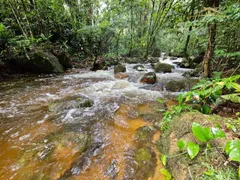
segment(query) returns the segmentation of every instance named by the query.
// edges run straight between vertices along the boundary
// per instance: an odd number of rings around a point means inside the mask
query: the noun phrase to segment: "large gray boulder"
[[[172,69],[176,68],[175,67],[171,65],[163,63],[158,63],[153,67],[155,68],[155,72],[159,72],[168,73],[172,72]]]
[[[41,51],[38,51],[34,53],[32,58],[26,63],[28,70],[29,68],[33,71],[31,72],[44,73],[48,74],[53,73],[63,73],[64,71],[63,67],[58,60],[53,54]]]

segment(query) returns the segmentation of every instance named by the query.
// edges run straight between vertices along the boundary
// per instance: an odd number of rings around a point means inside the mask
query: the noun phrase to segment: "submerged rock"
[[[136,140],[139,142],[148,144],[150,141],[151,143],[152,137],[156,131],[156,129],[152,126],[144,126],[139,128],[138,128],[136,133],[135,136]]]
[[[126,67],[123,65],[116,65],[114,68],[114,74],[121,72],[126,72]]]
[[[124,79],[129,77],[129,75],[125,73],[121,72],[114,74],[114,77],[118,79]]]
[[[146,73],[141,79],[140,82],[146,84],[152,84],[156,83],[157,78],[155,73],[153,72],[148,72],[150,73]]]
[[[158,63],[153,67],[155,68],[155,72],[159,72],[168,73],[172,72],[172,69],[176,68],[175,67],[171,65],[163,63]]]
[[[59,100],[57,100],[49,104],[49,111],[56,113],[63,112],[65,110],[67,110],[79,108],[85,108],[93,106],[94,102],[92,100],[85,97],[77,96],[70,96],[72,97],[67,97],[63,99]]]

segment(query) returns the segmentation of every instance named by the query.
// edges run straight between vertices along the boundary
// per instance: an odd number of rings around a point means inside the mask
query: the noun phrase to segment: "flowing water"
[[[156,145],[160,133],[155,125],[161,118],[161,114],[156,111],[157,108],[165,108],[155,100],[170,93],[164,90],[164,83],[171,79],[184,79],[181,75],[185,69],[176,69],[173,73],[157,74],[159,80],[157,84],[162,88],[156,90],[156,85],[144,85],[139,83],[139,79],[145,72],[139,72],[133,69],[133,65],[126,65],[129,78],[124,80],[115,79],[111,68],[106,71],[91,72],[83,71],[76,73],[72,72],[64,75],[50,76],[26,77],[0,82],[0,179],[34,179],[79,179],[83,180],[118,179],[160,180],[165,178],[159,173],[162,166],[159,158],[160,154]],[[148,72],[153,70],[149,65],[145,65]]]

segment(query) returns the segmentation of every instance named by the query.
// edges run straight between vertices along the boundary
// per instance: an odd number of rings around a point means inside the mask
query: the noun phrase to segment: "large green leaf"
[[[232,150],[229,155],[230,159],[230,160],[240,162],[240,149],[239,149],[236,148]]]
[[[199,149],[199,145],[192,142],[189,142],[187,146],[187,151],[191,159],[192,159],[198,154],[200,147]]]
[[[211,128],[204,128],[199,124],[195,122],[192,125],[192,131],[194,135],[198,140],[203,142],[207,142],[213,139],[214,139],[214,137],[210,129]]]
[[[229,153],[234,149],[240,149],[240,140],[234,140],[227,142],[227,143],[225,147],[225,151],[227,154],[231,154]]]
[[[226,137],[225,133],[219,129],[217,128],[211,128],[212,132],[213,133],[215,138],[221,138]]]

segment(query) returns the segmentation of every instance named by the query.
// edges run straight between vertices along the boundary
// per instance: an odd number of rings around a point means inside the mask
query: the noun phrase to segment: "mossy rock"
[[[223,165],[226,161],[224,154],[224,148],[220,148],[225,146],[227,140],[232,140],[233,138],[231,132],[225,132],[228,139],[224,138],[220,138],[210,142],[212,149],[208,151],[207,159],[204,151],[206,145],[203,143],[198,141],[193,135],[191,128],[193,122],[196,122],[200,124],[205,127],[215,127],[220,126],[224,127],[224,122],[227,122],[231,119],[221,117],[216,115],[205,115],[198,112],[187,112],[175,117],[172,121],[168,129],[162,134],[158,145],[161,152],[169,157],[167,160],[167,167],[171,172],[174,179],[187,180],[192,176],[195,180],[195,178],[204,176],[204,172],[207,171],[206,167],[202,165],[205,163],[210,167],[216,167],[216,163],[218,166],[216,171],[225,169],[231,165]],[[176,155],[181,153],[177,145],[178,140],[183,140],[187,142],[192,142],[196,143],[200,145],[200,152],[192,161],[187,154],[176,156]],[[237,175],[237,168],[235,173]],[[189,173],[191,171],[191,176]],[[214,148],[217,146],[218,148]]]
[[[70,96],[72,97],[67,97],[63,99],[54,101],[53,102],[49,104],[49,111],[52,112],[56,113],[61,112],[65,110],[67,110],[79,108],[85,108],[92,107],[94,103],[92,100],[85,97],[77,96]]]
[[[116,65],[114,68],[114,74],[122,72],[126,72],[126,67],[123,65]]]
[[[156,155],[151,148],[147,147],[143,147],[138,149],[135,151],[135,159],[138,164],[138,166],[136,170],[137,179],[145,179],[146,177],[150,177],[154,174],[156,162],[157,162]]]
[[[186,86],[185,82],[181,81],[172,80],[168,82],[165,86],[166,90],[173,92],[178,92],[186,90]]]
[[[200,77],[202,73],[202,64],[198,64],[200,65],[196,65],[198,66],[193,70],[186,72],[182,75],[185,77]]]
[[[144,143],[147,144],[151,142],[152,138],[152,137],[156,131],[156,129],[152,126],[144,126],[139,128],[138,128],[135,135],[136,140],[140,143]]]
[[[33,71],[41,73],[62,73],[64,72],[63,67],[55,56],[50,53],[45,52],[41,51],[38,51],[34,53],[32,58],[31,60],[27,62],[26,66],[28,66],[28,68],[32,68],[32,72]]]
[[[163,63],[158,63],[153,67],[155,68],[155,72],[159,73],[157,72],[169,73],[173,71],[171,70],[175,68],[175,67],[171,65]]]

